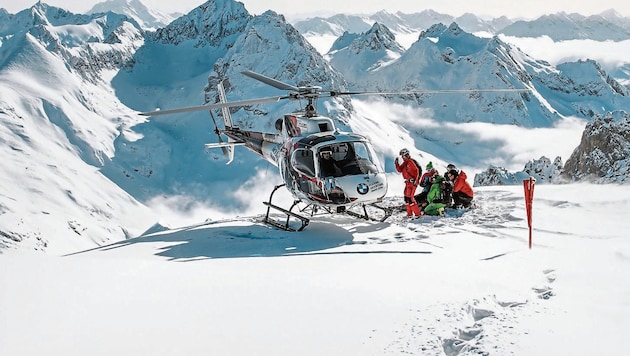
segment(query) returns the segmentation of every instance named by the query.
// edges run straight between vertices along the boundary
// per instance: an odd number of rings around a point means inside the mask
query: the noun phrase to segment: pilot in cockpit
[[[341,169],[332,154],[332,150],[329,148],[325,148],[320,151],[320,157],[319,161],[320,167],[320,173],[322,177],[339,177],[342,173]]]

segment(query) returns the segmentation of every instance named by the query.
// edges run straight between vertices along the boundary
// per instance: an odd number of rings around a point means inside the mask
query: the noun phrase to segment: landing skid
[[[288,210],[272,203],[273,196],[277,190],[286,184],[281,184],[274,187],[268,201],[263,202],[267,207],[267,211],[265,216],[263,222],[276,228],[287,231],[297,232],[301,231],[309,224],[310,220],[308,217],[302,215],[292,210],[301,202],[296,199]],[[395,206],[385,207],[375,203],[365,205],[361,205],[362,213],[350,210],[343,209],[343,210],[338,209],[335,213],[342,213],[360,219],[372,221],[383,222],[389,218],[395,211],[404,210],[404,206]],[[299,211],[303,213],[310,208],[310,215],[314,216],[322,213],[326,214],[334,214],[334,211],[326,207],[317,207],[313,205],[308,205]],[[270,217],[271,208],[286,215],[286,220],[282,221]],[[382,215],[378,218],[368,212],[368,207],[372,210],[380,210]],[[290,225],[292,217],[296,221],[301,225],[296,229]]]
[[[279,188],[284,186],[284,184],[275,186],[271,194],[268,202],[263,202],[267,207],[267,212],[263,221],[265,223],[282,230],[295,232],[298,231],[302,231],[309,223],[311,219],[298,214],[291,211],[299,202],[297,199],[288,210],[273,204],[272,203],[272,199],[274,194]],[[286,216],[286,221],[283,223],[273,219],[269,216],[272,208],[285,214]],[[298,220],[301,224],[300,228],[295,229],[290,226],[290,220],[292,217]]]
[[[383,222],[390,217],[397,208],[398,207],[383,207],[375,203],[366,205],[362,205],[363,214],[351,210],[347,210],[344,212],[348,215],[361,219],[374,221]],[[367,207],[368,206],[381,210],[383,212],[383,216],[377,219],[373,217],[368,214]]]

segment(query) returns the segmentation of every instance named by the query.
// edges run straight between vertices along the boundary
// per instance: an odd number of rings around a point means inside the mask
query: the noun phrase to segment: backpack
[[[423,173],[421,165],[413,158],[410,159],[414,162],[418,170],[418,179],[420,179],[421,178]]]
[[[440,183],[441,192],[442,198],[442,203],[446,204],[446,206],[451,206],[452,202],[453,182],[447,179],[446,179]]]

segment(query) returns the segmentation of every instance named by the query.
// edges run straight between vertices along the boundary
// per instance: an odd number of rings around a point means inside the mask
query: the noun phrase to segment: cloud
[[[545,156],[552,160],[559,155],[565,162],[579,143],[581,136],[586,124],[584,120],[577,118],[570,117],[558,121],[552,128],[525,128],[512,125],[500,125],[484,123],[464,123],[460,124],[448,123],[447,126],[456,131],[476,135],[478,142],[496,142],[497,153],[494,157],[489,157],[489,163],[502,166],[508,169],[522,169],[525,162]]]
[[[528,161],[545,156],[551,159],[560,156],[565,162],[579,143],[586,121],[576,118],[566,118],[559,121],[551,128],[525,128],[513,125],[501,125],[475,122],[465,123],[440,122],[433,119],[433,112],[430,110],[392,103],[381,100],[352,100],[356,113],[350,121],[350,125],[354,131],[363,134],[369,138],[377,151],[383,153],[382,159],[388,171],[393,171],[393,159],[402,147],[406,147],[416,154],[423,162],[431,160],[438,165],[448,162],[474,170],[484,170],[490,165],[496,165],[512,170],[521,170]]]
[[[630,40],[616,42],[610,41],[603,42],[591,40],[573,40],[556,42],[547,36],[535,38],[523,38],[500,35],[499,37],[504,41],[516,46],[534,58],[544,60],[553,65],[580,60],[592,59],[600,63],[604,69],[609,70],[615,69],[624,64],[630,63]]]

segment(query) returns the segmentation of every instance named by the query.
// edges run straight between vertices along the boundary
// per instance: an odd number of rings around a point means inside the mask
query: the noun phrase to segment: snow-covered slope
[[[407,221],[397,215],[392,222],[360,222],[345,216],[321,217],[299,234],[272,230],[250,217],[183,225],[64,257],[12,251],[0,255],[0,307],[3,311],[0,326],[0,355],[156,355],[173,354],[196,355],[410,355],[620,355],[630,322],[628,303],[630,273],[627,211],[630,207],[630,189],[614,185],[572,184],[537,186],[533,197],[533,248],[529,250],[523,187],[477,187],[478,208],[460,215]]]
[[[0,115],[1,149],[4,162],[0,176],[3,189],[1,197],[0,229],[5,237],[1,243],[5,245],[18,242],[22,245],[57,252],[60,245],[82,248],[137,235],[153,224],[156,218],[150,211],[122,189],[100,173],[98,169],[115,155],[113,139],[126,131],[125,127],[139,121],[119,101],[112,90],[103,84],[107,75],[120,64],[121,54],[133,49],[137,33],[134,25],[121,20],[118,15],[72,15],[62,10],[39,3],[15,15],[5,29],[13,26],[14,35],[4,41],[0,50]],[[35,23],[27,28],[24,23]],[[115,37],[121,41],[109,41]],[[98,57],[104,61],[92,61]]]

